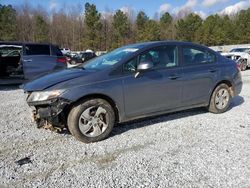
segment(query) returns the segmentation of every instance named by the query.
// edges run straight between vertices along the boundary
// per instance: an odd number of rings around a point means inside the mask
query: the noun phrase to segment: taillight
[[[62,63],[66,63],[66,58],[64,57],[58,57],[57,60],[57,62]]]
[[[236,63],[236,65],[239,71],[241,71],[241,67],[240,64]]]

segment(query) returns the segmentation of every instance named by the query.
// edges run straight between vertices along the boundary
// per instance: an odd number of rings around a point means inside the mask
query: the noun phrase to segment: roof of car
[[[51,43],[41,43],[29,42],[15,41],[0,41],[0,45],[4,45],[2,44],[6,45],[4,44],[9,45],[22,45],[27,44],[42,45],[51,45]]]
[[[129,48],[139,48],[141,49],[147,47],[155,47],[155,46],[167,44],[167,43],[175,45],[190,45],[199,47],[203,46],[201,47],[206,47],[207,49],[207,47],[203,45],[190,42],[179,41],[171,40],[167,40],[163,41],[156,41],[144,42],[132,44],[130,44],[122,47]]]

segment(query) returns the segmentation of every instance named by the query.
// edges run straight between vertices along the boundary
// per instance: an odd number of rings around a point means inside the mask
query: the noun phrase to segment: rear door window
[[[213,54],[204,49],[202,49],[194,47],[183,47],[183,60],[185,65],[196,64],[201,64],[214,63],[216,60],[216,56]]]
[[[50,55],[50,46],[48,45],[41,45],[31,44],[27,44],[25,47],[26,55]]]

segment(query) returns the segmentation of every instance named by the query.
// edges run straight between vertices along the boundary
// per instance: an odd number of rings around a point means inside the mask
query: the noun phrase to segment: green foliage
[[[41,42],[51,42],[76,50],[83,50],[87,48],[94,50],[103,50],[115,48],[129,43],[158,40],[178,40],[196,42],[209,46],[218,45],[250,43],[250,9],[240,11],[238,14],[230,16],[212,15],[203,20],[197,15],[192,13],[179,20],[175,17],[173,17],[167,12],[161,15],[160,20],[153,20],[148,17],[145,12],[141,11],[136,15],[136,20],[129,19],[127,15],[119,9],[114,15],[110,14],[102,17],[94,4],[86,3],[85,6],[84,18],[83,20],[79,10],[78,14],[74,9],[70,14],[63,11],[50,13],[32,8],[27,4],[17,11],[10,5],[6,6],[0,4],[0,40],[15,40]],[[46,15],[52,15],[50,20]]]
[[[250,8],[247,10],[243,10],[236,16],[235,21],[235,33],[236,37],[235,37],[239,43],[250,43]]]
[[[16,30],[17,26],[16,17],[16,13],[15,9],[13,9],[11,5],[5,6],[0,4],[0,40],[16,40]]]
[[[145,25],[144,40],[142,41],[155,41],[160,40],[160,30],[158,22],[154,20],[148,20]]]
[[[100,18],[101,18],[101,14],[97,11],[96,6],[93,4],[86,3],[85,6],[85,14],[84,23],[86,31],[86,33],[84,39],[84,46],[85,46],[94,50],[98,49],[99,44],[101,40],[101,36],[102,24]]]
[[[136,25],[138,30],[144,28],[146,23],[149,19],[145,12],[141,11],[140,11],[137,16],[136,21]]]
[[[161,40],[173,39],[173,19],[171,15],[167,12],[163,14],[160,19],[160,22]]]
[[[36,15],[34,19],[35,19],[35,41],[38,42],[48,42],[49,38],[48,40],[49,32],[49,26],[45,19],[40,15]]]
[[[118,10],[115,14],[113,18],[113,23],[112,23],[114,30],[114,35],[113,48],[115,48],[125,44],[127,37],[128,39],[129,29],[129,21],[127,15],[120,10]]]
[[[178,20],[177,25],[176,23],[177,35],[177,39],[179,40],[186,41],[190,41],[194,42],[196,41],[195,38],[197,30],[202,26],[202,20],[200,16],[193,13],[190,13],[186,18]]]
[[[167,12],[163,14],[160,19],[160,23],[161,25],[166,27],[170,25],[172,23],[173,19],[171,15]]]
[[[218,15],[212,15],[208,17],[207,18],[202,25],[198,30],[196,33],[196,41],[198,41],[201,43],[209,46],[214,45],[221,45],[230,44],[236,42],[236,43],[238,42],[234,41],[235,37],[235,33],[234,26],[232,20],[227,16],[222,17]]]
[[[143,41],[144,39],[145,30],[145,26],[149,19],[145,12],[141,11],[140,11],[137,16],[136,21],[136,30],[137,28],[136,39],[138,41]]]
[[[137,36],[136,38],[138,42],[151,41],[155,40],[159,40],[160,38],[160,30],[158,22],[154,20],[149,20],[148,16],[142,11],[140,11],[137,16],[136,20]]]

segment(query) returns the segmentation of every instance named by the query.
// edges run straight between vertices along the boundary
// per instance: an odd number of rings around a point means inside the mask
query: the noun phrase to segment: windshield
[[[249,52],[250,50],[250,48],[239,48],[235,49],[233,49],[229,52]]]
[[[117,49],[109,53],[93,59],[88,62],[85,64],[83,66],[84,69],[95,69],[97,70],[106,69],[113,66],[119,62],[123,59],[127,57],[131,54],[137,51],[138,49],[139,48],[126,46]]]

